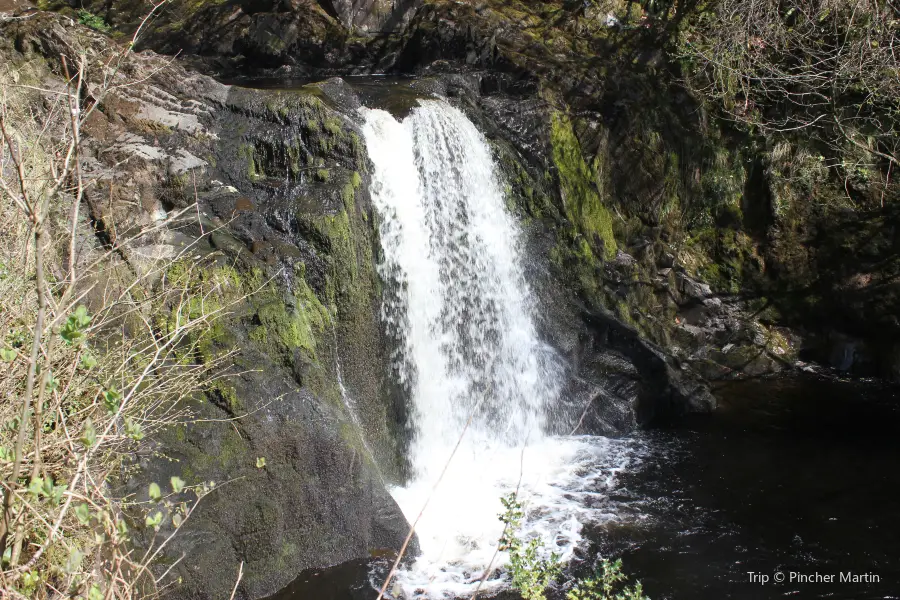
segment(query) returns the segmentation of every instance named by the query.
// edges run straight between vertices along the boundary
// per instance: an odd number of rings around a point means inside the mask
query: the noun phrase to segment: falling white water
[[[618,473],[631,460],[633,442],[581,437],[563,438],[544,435],[545,414],[560,393],[563,371],[559,359],[538,337],[532,317],[532,301],[523,273],[518,228],[506,209],[504,195],[487,141],[463,113],[441,100],[423,101],[400,123],[385,111],[363,109],[365,139],[374,167],[372,197],[379,213],[383,259],[379,269],[387,285],[383,318],[400,346],[393,365],[411,396],[415,435],[409,450],[414,476],[408,485],[391,491],[411,523],[431,498],[417,529],[422,553],[397,579],[394,597],[439,599],[469,597],[490,565],[501,568],[506,557],[495,552],[502,527],[500,497],[518,489],[528,509],[523,535],[541,535],[547,547],[569,558],[580,541],[582,524],[613,519],[612,506],[606,499]],[[493,573],[482,590],[488,591],[504,584],[502,572]],[[461,437],[460,445],[435,493],[431,492]]]

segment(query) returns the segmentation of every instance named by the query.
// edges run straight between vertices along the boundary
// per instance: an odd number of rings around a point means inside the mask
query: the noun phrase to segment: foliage
[[[596,567],[593,576],[578,581],[566,596],[566,600],[649,600],[643,593],[642,583],[636,582],[632,587],[627,584],[628,578],[622,571],[622,559],[611,561],[602,558]]]
[[[895,51],[900,38],[900,4],[895,0],[717,0],[699,10],[694,18],[685,21],[679,45],[689,85],[702,96],[715,102],[730,118],[752,132],[796,139],[828,159],[828,164],[846,180],[881,175],[882,186],[889,186],[891,172],[900,168],[900,55]]]
[[[86,53],[71,51],[62,68],[68,83],[59,91],[14,85],[13,65],[0,80],[0,332],[3,375],[0,385],[0,482],[3,492],[0,520],[0,573],[4,597],[40,599],[54,597],[126,599],[155,595],[159,580],[148,567],[212,486],[209,482],[188,485],[176,475],[166,487],[153,483],[143,495],[117,496],[121,480],[133,466],[131,458],[151,451],[147,441],[156,431],[190,417],[183,401],[207,388],[219,374],[225,358],[196,362],[203,334],[229,305],[197,305],[185,281],[172,282],[163,276],[172,260],[159,260],[136,271],[123,260],[132,246],[143,242],[171,221],[151,225],[103,245],[78,213],[90,182],[82,172],[81,127],[105,98],[107,80],[91,81]],[[156,314],[191,315],[161,328]],[[83,106],[80,92],[90,80],[93,105]],[[103,59],[111,66],[121,63],[130,48]],[[143,551],[134,550],[138,539]]]
[[[105,33],[109,33],[111,31],[111,27],[106,22],[103,17],[94,14],[86,10],[82,9],[77,12],[79,23],[95,30]]]
[[[501,499],[505,511],[498,517],[505,524],[503,535],[500,540],[500,550],[509,552],[509,563],[508,570],[512,580],[512,586],[520,592],[525,600],[541,600],[545,598],[544,591],[561,574],[561,565],[558,554],[552,552],[548,558],[541,557],[541,541],[538,537],[524,542],[518,534],[524,514],[523,506],[514,493]]]
[[[560,576],[562,569],[559,554],[553,553],[547,554],[538,537],[526,541],[520,538],[519,532],[525,514],[522,502],[518,499],[516,494],[510,494],[500,499],[505,509],[498,517],[505,526],[500,541],[500,549],[509,553],[508,570],[513,588],[519,592],[525,600],[545,600],[547,588]],[[628,578],[622,571],[622,559],[613,561],[601,558],[592,576],[576,581],[566,595],[566,600],[650,600],[643,595],[642,583],[628,584]]]
[[[608,259],[615,256],[617,246],[613,231],[611,216],[598,189],[599,175],[586,164],[581,147],[574,133],[571,119],[565,113],[553,113],[551,125],[551,138],[553,158],[558,174],[566,212],[579,227],[580,232],[591,242],[599,246],[603,257]]]

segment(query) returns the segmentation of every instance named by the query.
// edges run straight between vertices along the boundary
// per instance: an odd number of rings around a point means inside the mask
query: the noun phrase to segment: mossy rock
[[[580,231],[598,251],[600,256],[607,259],[615,256],[617,245],[613,230],[611,214],[605,205],[601,191],[598,187],[597,176],[588,166],[583,156],[580,144],[575,136],[570,118],[565,113],[555,112],[551,117],[551,139],[553,160],[559,177],[560,189],[567,215],[578,227]]]

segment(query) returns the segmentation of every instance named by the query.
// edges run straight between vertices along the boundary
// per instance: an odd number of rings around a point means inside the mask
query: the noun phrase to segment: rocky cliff
[[[189,59],[225,76],[321,77],[357,73],[441,74],[466,72],[475,77],[479,103],[487,107],[516,98],[523,103],[493,127],[495,137],[505,137],[521,154],[532,177],[552,179],[559,214],[540,214],[562,242],[555,255],[591,305],[604,306],[663,346],[676,349],[708,377],[727,377],[736,372],[762,373],[791,363],[798,353],[842,369],[891,377],[896,375],[896,271],[893,202],[898,188],[888,175],[839,167],[861,162],[852,149],[826,158],[800,136],[747,132],[722,117],[717,107],[683,86],[685,75],[677,41],[690,38],[693,18],[706,10],[694,3],[580,2],[394,2],[389,15],[382,2],[253,4],[175,1],[167,5],[149,28],[144,44],[167,53],[184,52]],[[90,5],[117,27],[133,29],[144,9],[135,3],[106,2]],[[619,249],[636,260],[622,272],[597,277],[594,269],[621,271],[613,259]],[[542,189],[529,183],[525,192]]]
[[[90,184],[84,228],[112,247],[141,227],[161,223],[196,201],[198,207],[122,252],[128,267],[137,273],[164,259],[172,262],[163,276],[197,292],[194,302],[228,309],[199,345],[199,362],[227,357],[229,374],[190,406],[190,419],[155,440],[157,450],[134,458],[139,475],[120,481],[126,492],[146,495],[147,483],[178,475],[191,485],[212,481],[219,486],[203,503],[161,558],[161,566],[184,557],[170,575],[185,582],[177,590],[180,597],[217,598],[229,596],[241,562],[245,563],[240,597],[262,597],[277,590],[306,567],[338,563],[373,551],[399,548],[407,531],[407,523],[384,486],[401,475],[402,460],[387,380],[387,352],[380,328],[378,286],[373,260],[377,249],[367,188],[368,163],[354,122],[328,106],[325,85],[274,93],[230,88],[150,53],[126,58],[115,75],[105,68],[120,50],[101,35],[52,14],[38,14],[4,23],[0,53],[21,84],[53,89],[61,86],[59,57],[88,53],[88,76],[82,93],[89,102],[106,75],[120,80],[85,126],[84,168]],[[151,318],[162,328],[170,317],[164,303]]]

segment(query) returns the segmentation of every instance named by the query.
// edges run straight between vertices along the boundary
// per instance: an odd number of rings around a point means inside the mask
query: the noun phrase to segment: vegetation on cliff
[[[900,61],[895,50],[900,38],[900,6],[892,0],[855,0],[851,2],[754,0],[746,2],[719,0],[687,13],[678,28],[677,46],[673,51],[688,88],[710,113],[746,140],[748,169],[746,185],[741,200],[742,220],[727,239],[720,235],[713,258],[706,270],[709,279],[733,293],[762,295],[770,318],[806,328],[825,339],[808,345],[824,347],[813,356],[834,363],[833,355],[847,335],[859,339],[857,357],[844,367],[895,378],[900,372],[895,339],[900,330],[894,317],[900,296],[895,279],[900,268],[894,252],[895,238],[891,225],[900,201],[900,144]]]
[[[608,259],[614,256],[617,248],[612,223],[612,219],[602,194],[606,192],[605,183],[596,181],[604,178],[604,173],[599,168],[590,169],[583,158],[581,147],[572,130],[572,125],[568,116],[558,113],[551,116],[551,140],[553,159],[559,176],[562,196],[567,215],[577,224],[580,231],[588,240],[602,258]]]
[[[155,595],[161,577],[150,569],[160,552],[214,483],[185,481],[176,475],[130,494],[121,494],[123,475],[134,470],[138,458],[154,451],[149,442],[159,430],[190,417],[185,400],[215,385],[225,357],[202,358],[213,323],[230,305],[212,301],[221,282],[197,286],[192,266],[175,279],[164,276],[178,256],[136,263],[130,249],[191,212],[179,211],[164,220],[98,236],[82,213],[84,199],[96,191],[85,171],[83,130],[114,85],[110,80],[93,87],[90,97],[83,96],[83,86],[97,81],[83,52],[62,58],[63,85],[47,90],[41,63],[11,64],[0,82],[0,214],[0,356],[3,362],[0,392],[7,400],[0,411],[0,472],[3,494],[0,522],[0,580],[9,597],[135,598]],[[122,61],[130,46],[107,57],[111,66]]]
[[[857,154],[859,161],[834,164],[848,179],[869,170],[883,171],[900,167],[900,142],[898,138],[898,111],[900,107],[900,59],[895,51],[900,38],[900,8],[892,0],[859,0],[836,2],[831,0],[751,1],[720,0],[694,16],[681,36],[680,45],[692,86],[703,96],[716,99],[732,120],[763,134],[792,134],[804,137],[809,144],[834,157]]]

